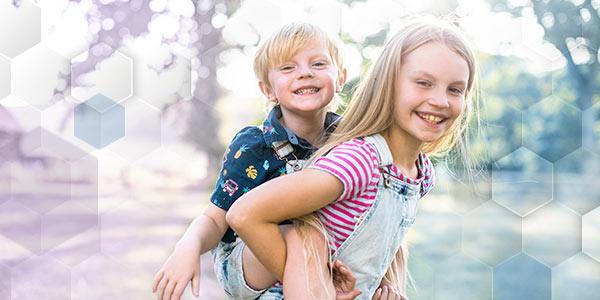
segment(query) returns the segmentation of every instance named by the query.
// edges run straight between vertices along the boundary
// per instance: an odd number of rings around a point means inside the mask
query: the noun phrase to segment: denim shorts
[[[231,243],[219,242],[218,246],[212,251],[215,272],[217,279],[223,288],[225,292],[231,299],[248,300],[260,299],[263,300],[278,300],[283,299],[283,290],[281,284],[276,284],[268,289],[256,290],[251,287],[245,282],[242,265],[242,253],[245,246],[243,242],[239,238]]]

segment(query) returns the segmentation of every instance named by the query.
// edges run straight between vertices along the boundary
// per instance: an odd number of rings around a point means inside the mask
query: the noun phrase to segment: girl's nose
[[[448,96],[445,89],[436,89],[436,90],[431,96],[429,100],[430,103],[435,106],[444,108],[449,107],[449,103]]]

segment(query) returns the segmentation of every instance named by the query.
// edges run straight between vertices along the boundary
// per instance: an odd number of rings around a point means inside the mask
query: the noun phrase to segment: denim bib
[[[380,134],[365,137],[365,141],[374,145],[378,155],[379,169],[382,175],[379,182],[375,201],[370,208],[359,217],[357,226],[354,231],[332,255],[333,260],[338,259],[350,267],[356,277],[356,287],[362,291],[361,295],[355,299],[371,299],[392,262],[400,246],[402,240],[409,227],[414,223],[420,196],[420,185],[412,185],[391,176],[389,169],[393,162],[391,153],[385,140]]]

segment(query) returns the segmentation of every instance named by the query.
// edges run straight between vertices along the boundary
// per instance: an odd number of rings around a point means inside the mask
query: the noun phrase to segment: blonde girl
[[[243,201],[236,201],[227,214],[227,220],[266,268],[279,278],[283,278],[285,299],[333,298],[333,284],[321,279],[328,275],[327,261],[339,259],[351,268],[357,279],[356,285],[361,291],[360,299],[379,299],[384,294],[389,296],[389,287],[404,293],[405,261],[400,244],[406,232],[414,222],[419,200],[433,187],[434,175],[429,156],[445,154],[452,150],[467,162],[467,126],[477,105],[471,97],[474,84],[476,66],[472,50],[459,30],[449,22],[424,16],[409,23],[386,44],[381,55],[358,87],[338,127],[324,146],[316,153],[312,164],[302,171],[270,181],[246,194]],[[323,238],[288,241],[287,247],[277,225],[282,220],[308,215],[302,219],[320,229],[324,234]],[[313,241],[311,255],[299,256],[297,247],[304,247],[307,241]],[[319,236],[308,230],[304,237]],[[307,268],[297,268],[304,263]]]

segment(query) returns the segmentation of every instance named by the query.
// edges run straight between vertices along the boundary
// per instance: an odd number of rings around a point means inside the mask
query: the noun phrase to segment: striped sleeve
[[[422,160],[423,178],[421,189],[421,197],[423,197],[431,191],[435,183],[435,174],[433,165],[429,159],[426,155],[422,154]]]
[[[326,155],[317,159],[310,167],[330,173],[342,182],[344,189],[341,195],[336,201],[352,199],[365,192],[371,181],[377,161],[376,155],[363,140],[355,139],[341,144],[334,148]]]

